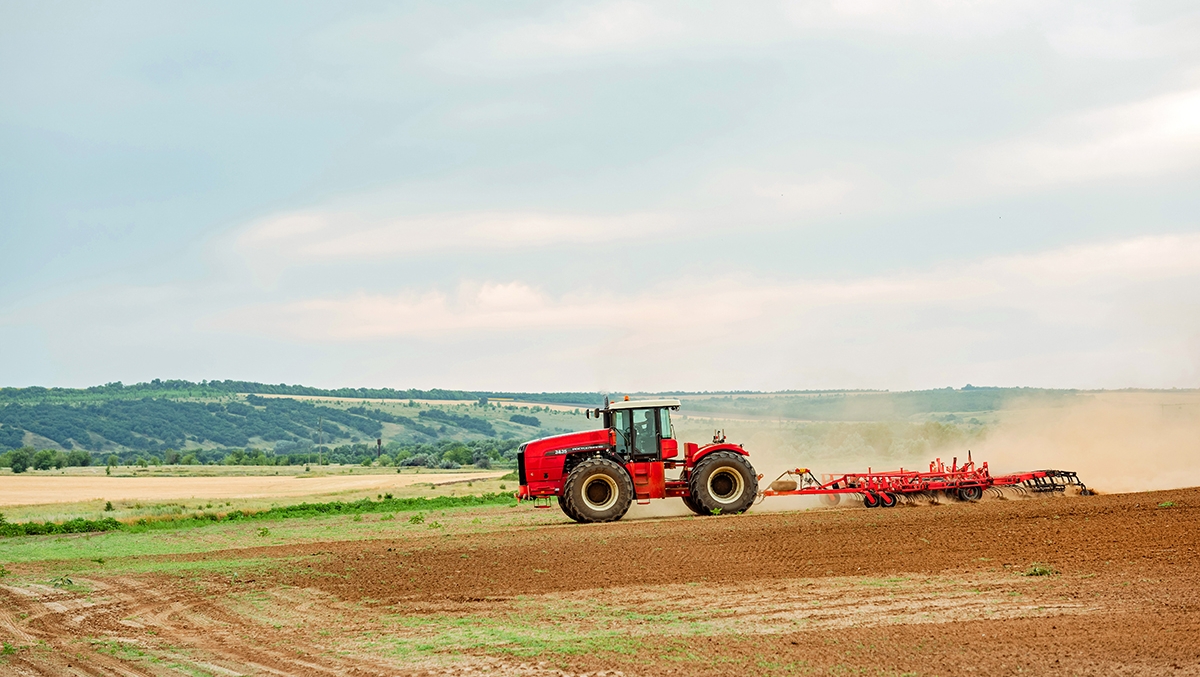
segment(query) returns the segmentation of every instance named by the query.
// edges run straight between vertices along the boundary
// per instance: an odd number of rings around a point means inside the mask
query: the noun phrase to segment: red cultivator
[[[968,461],[960,466],[956,457],[948,468],[939,458],[931,463],[927,472],[914,470],[876,471],[838,475],[825,474],[819,479],[809,469],[801,468],[786,471],[763,492],[762,496],[819,496],[827,505],[837,505],[842,494],[860,494],[866,507],[891,507],[904,500],[941,494],[965,501],[978,501],[987,490],[999,491],[1005,487],[1021,493],[1064,492],[1068,486],[1078,487],[1080,493],[1086,495],[1091,493],[1078,478],[1075,472],[1055,470],[1038,470],[991,477],[986,461],[977,467],[968,455]]]

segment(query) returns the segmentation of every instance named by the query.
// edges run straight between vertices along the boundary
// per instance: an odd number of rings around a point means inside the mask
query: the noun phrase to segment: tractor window
[[[616,444],[616,453],[622,457],[628,457],[630,453],[632,433],[630,423],[631,418],[629,410],[612,411],[613,428],[615,432]]]
[[[660,426],[659,424],[660,435],[662,439],[674,439],[673,428],[671,424],[669,409],[664,408],[659,410],[660,417]]]
[[[658,456],[659,452],[659,442],[657,426],[658,410],[654,409],[634,409],[633,413],[634,441],[634,455],[639,457]]]

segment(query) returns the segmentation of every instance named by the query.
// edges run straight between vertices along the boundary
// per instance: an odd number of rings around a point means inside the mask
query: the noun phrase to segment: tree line
[[[449,469],[471,466],[482,469],[513,466],[520,441],[492,438],[465,442],[445,439],[429,443],[403,443],[391,442],[381,447],[362,443],[328,446],[297,443],[278,445],[273,449],[255,448],[225,448],[180,450],[168,449],[161,451],[126,450],[118,453],[91,453],[78,449],[67,451],[23,447],[0,453],[0,467],[6,467],[17,473],[33,470],[45,470],[96,465],[101,466],[228,465],[269,466],[349,464],[368,466],[401,467],[423,467]]]
[[[287,442],[316,444],[346,440],[373,439],[381,436],[384,422],[399,425],[414,435],[432,441],[443,436],[460,433],[490,437],[498,436],[493,424],[482,418],[435,409],[421,410],[415,418],[361,407],[343,409],[290,398],[270,398],[252,395],[243,402],[201,402],[151,398],[128,400],[117,399],[76,405],[59,403],[7,404],[0,407],[0,450],[23,448],[26,430],[52,441],[64,449],[102,450],[117,447],[160,456],[167,449],[215,445],[226,448],[246,448],[255,439],[258,444]]]

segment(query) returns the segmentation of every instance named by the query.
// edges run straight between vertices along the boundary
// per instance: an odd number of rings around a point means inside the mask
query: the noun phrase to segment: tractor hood
[[[563,434],[534,440],[524,444],[526,457],[550,455],[563,455],[572,453],[602,450],[612,446],[609,429],[604,429]]]

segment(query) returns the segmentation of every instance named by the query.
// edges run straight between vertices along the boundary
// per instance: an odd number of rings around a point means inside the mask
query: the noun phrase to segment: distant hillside
[[[604,397],[596,392],[513,393],[443,390],[349,388],[327,389],[296,385],[273,385],[242,381],[157,380],[131,385],[116,383],[80,389],[30,387],[0,389],[0,451],[27,446],[105,453],[142,453],[162,455],[166,449],[303,448],[316,444],[331,446],[373,443],[378,438],[397,444],[431,444],[446,441],[518,440],[593,426],[575,411],[552,411],[548,405],[596,406]],[[1091,395],[1082,391],[1017,388],[965,388],[902,392],[860,391],[797,391],[778,393],[637,393],[633,396],[666,395],[684,398],[684,414],[742,419],[780,419],[821,422],[926,421],[977,423],[974,416],[1015,406],[1063,406]],[[293,399],[287,396],[349,398],[345,400]],[[441,405],[419,404],[413,400],[438,400]]]

